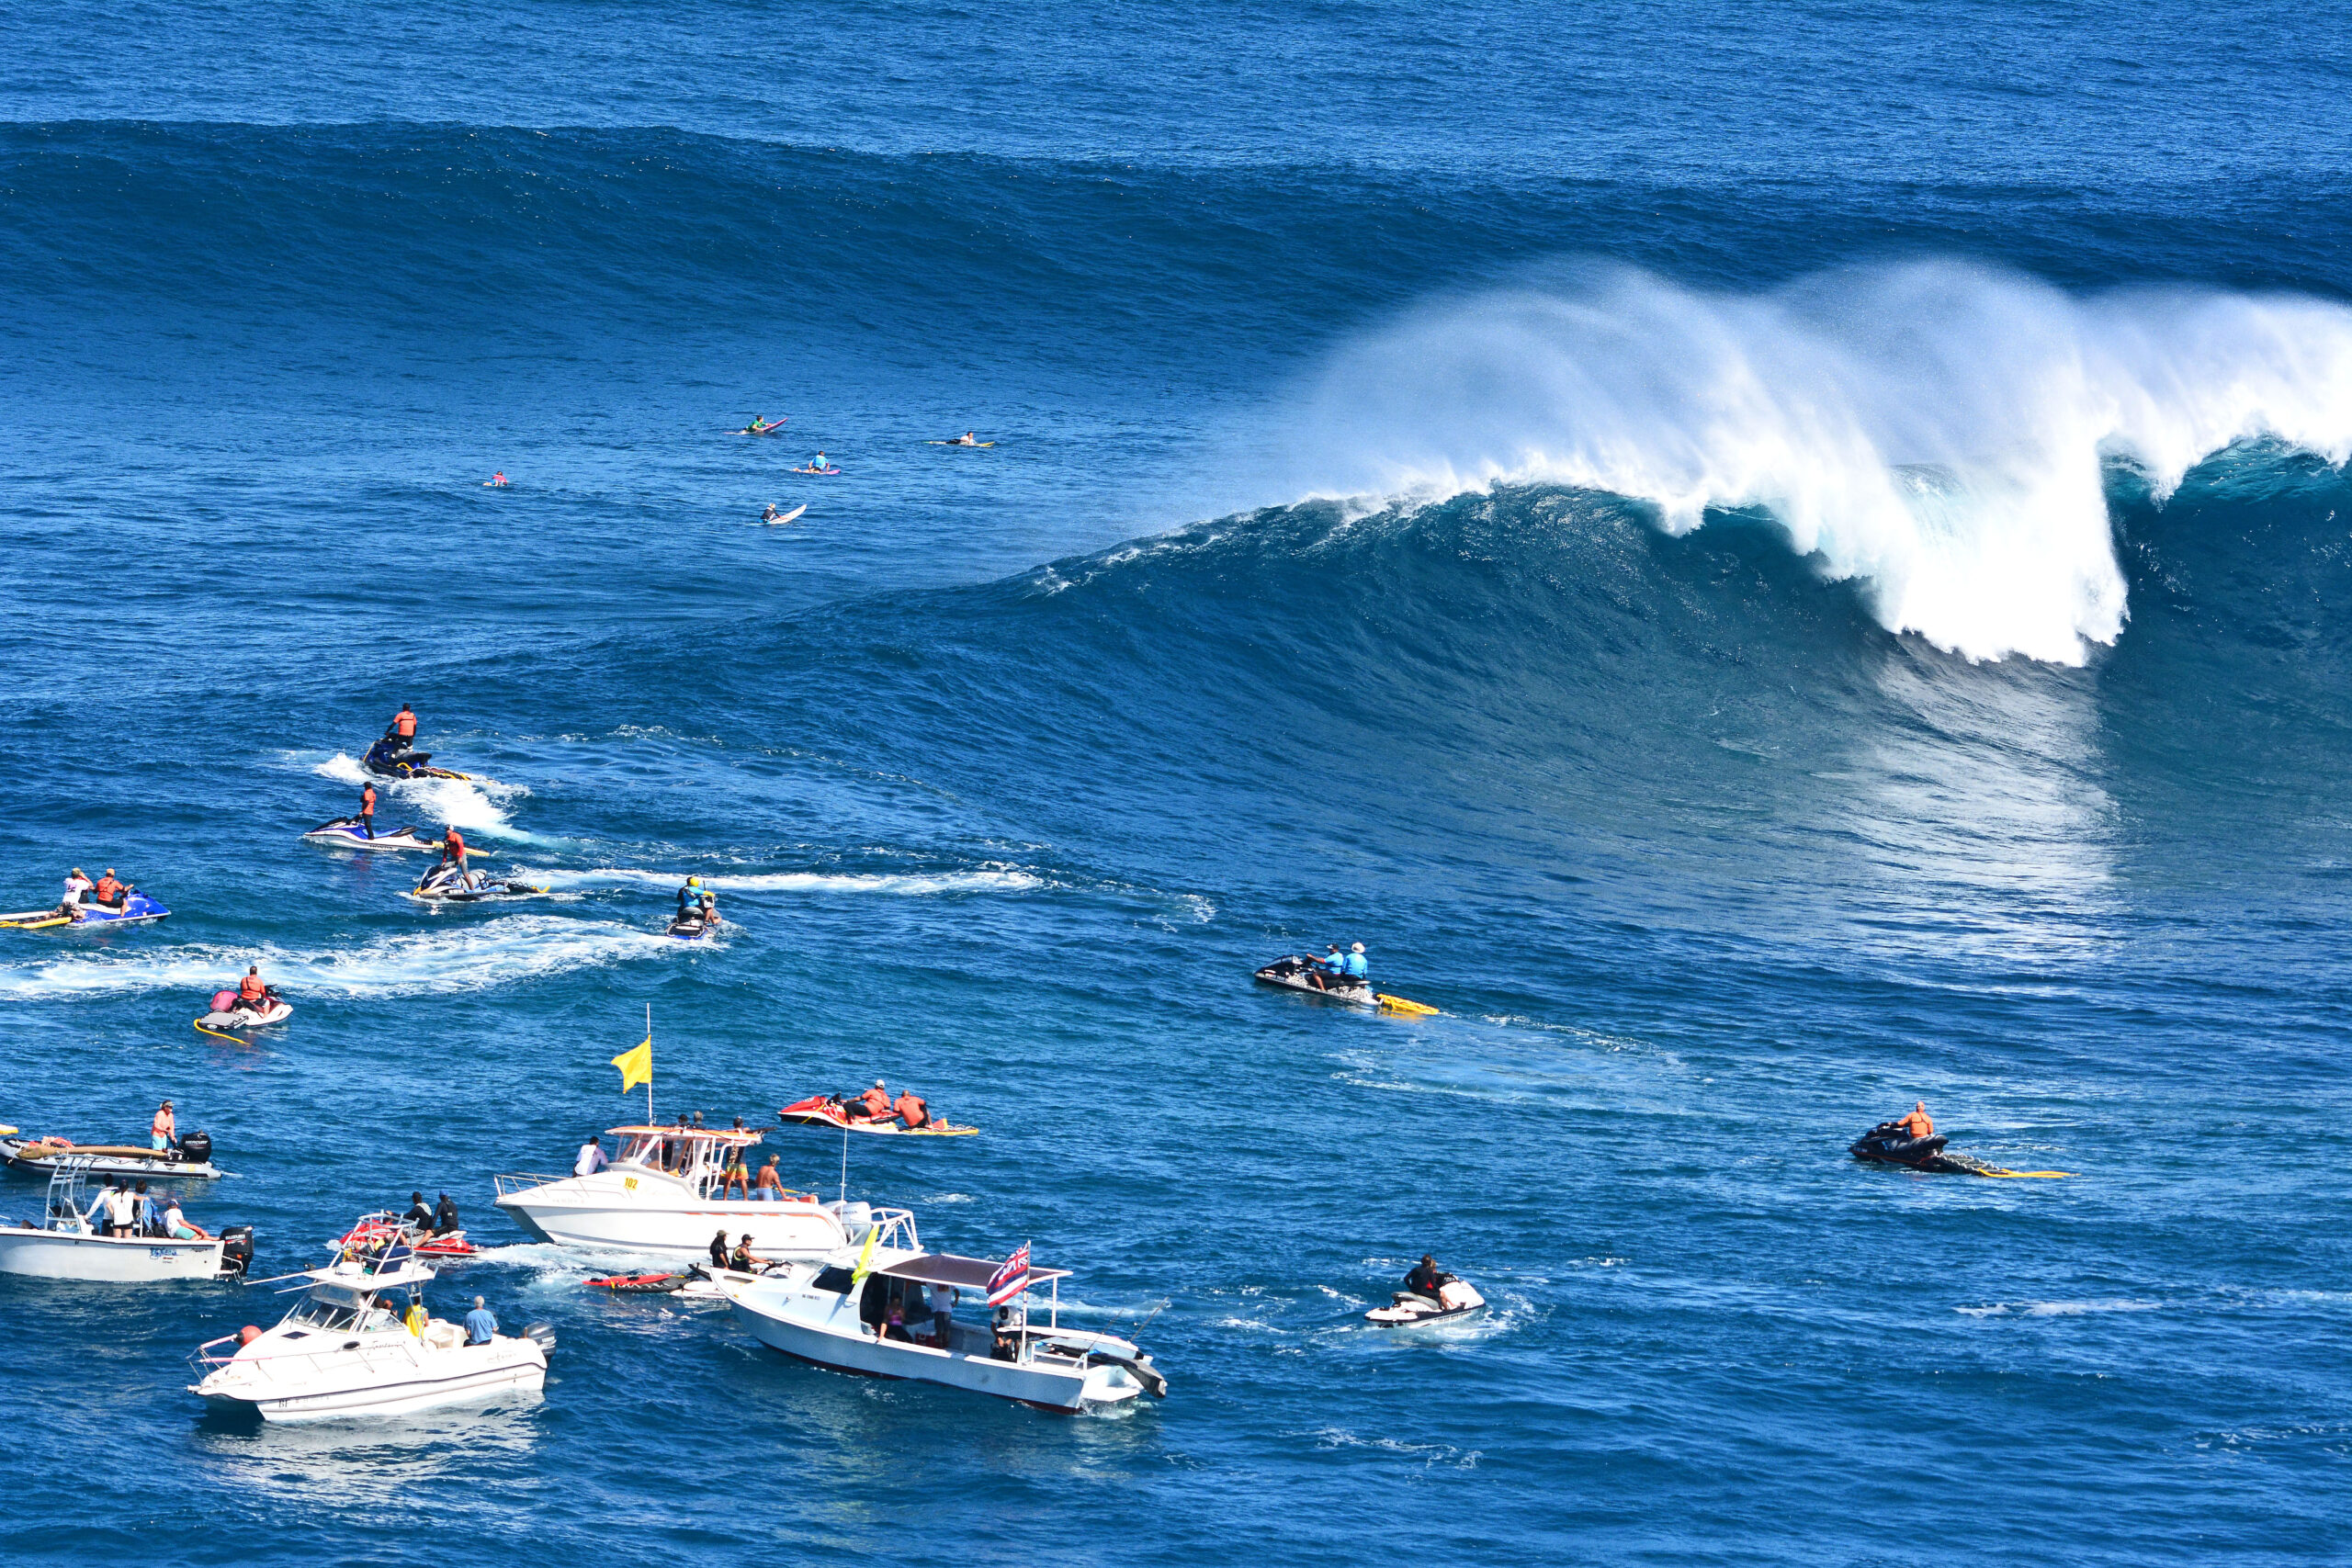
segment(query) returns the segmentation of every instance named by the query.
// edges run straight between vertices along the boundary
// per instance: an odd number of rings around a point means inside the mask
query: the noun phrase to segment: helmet
[[[687,885],[690,887],[699,887],[701,884],[698,876],[690,876]]]
[[[878,1077],[875,1082],[874,1087],[878,1089],[886,1087],[884,1079]]]

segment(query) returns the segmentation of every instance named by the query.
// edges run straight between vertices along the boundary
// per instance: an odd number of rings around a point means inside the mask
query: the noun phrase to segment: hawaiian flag
[[[988,1283],[987,1303],[991,1307],[999,1306],[1021,1294],[1026,1286],[1030,1269],[1031,1245],[1025,1241],[994,1271]]]

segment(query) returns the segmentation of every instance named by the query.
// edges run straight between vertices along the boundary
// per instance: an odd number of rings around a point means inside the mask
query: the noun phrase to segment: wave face
[[[1606,270],[1568,287],[1490,294],[1431,308],[1339,354],[1308,420],[1317,482],[1384,494],[1453,494],[1469,486],[1555,482],[1649,502],[1670,533],[1698,528],[1710,511],[1763,509],[1831,579],[1859,579],[1881,624],[1979,660],[2014,653],[2072,664],[2120,636],[2128,615],[2125,578],[2116,557],[2106,468],[2120,462],[2161,502],[2195,465],[2236,444],[2267,439],[2340,465],[2352,452],[2352,308],[2313,299],[2166,288],[2074,296],[2016,275],[1948,263],[1843,271],[1761,294],[1730,295],[1681,288],[1649,275]]]

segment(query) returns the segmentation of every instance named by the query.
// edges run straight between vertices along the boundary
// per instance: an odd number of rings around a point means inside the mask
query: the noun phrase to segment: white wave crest
[[[203,994],[232,984],[248,963],[258,963],[266,978],[299,1002],[305,996],[367,998],[470,991],[526,981],[541,976],[630,959],[677,955],[687,948],[657,933],[611,922],[587,923],[548,915],[516,915],[469,927],[379,938],[347,951],[197,944],[159,952],[76,956],[34,965],[0,967],[0,998],[43,1000],[170,989]]]
[[[1707,508],[1766,508],[1832,579],[1860,579],[1881,622],[1976,660],[2016,654],[2072,664],[2119,635],[2128,613],[2101,482],[2103,457],[2135,463],[2161,499],[2199,462],[2237,442],[2267,437],[2342,463],[2352,454],[2352,308],[2305,298],[2174,288],[2074,296],[2025,277],[1954,262],[1840,271],[1759,296],[1703,293],[1627,270],[1590,270],[1565,287],[1518,288],[1428,309],[1343,352],[1313,403],[1305,449],[1329,468],[1301,476],[1321,493],[1433,496],[1514,482],[1570,483],[1655,503],[1671,533],[1697,528]]]
[[[844,874],[803,873],[731,874],[691,873],[717,891],[872,892],[912,896],[967,891],[1023,891],[1042,886],[1041,878],[1031,873],[1007,869],[992,869],[961,873]],[[690,873],[621,867],[600,867],[579,870],[519,870],[514,874],[541,886],[556,888],[650,885],[674,889]]]

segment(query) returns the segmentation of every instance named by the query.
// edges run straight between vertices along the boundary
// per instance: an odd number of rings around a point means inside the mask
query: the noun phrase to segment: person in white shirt
[[[168,1198],[164,1221],[165,1234],[172,1238],[179,1240],[200,1239],[211,1239],[209,1233],[186,1220],[181,1211],[177,1198]]]
[[[592,1175],[605,1168],[609,1162],[597,1139],[593,1136],[584,1141],[575,1162],[574,1174],[581,1177]]]
[[[933,1283],[927,1287],[927,1302],[933,1314],[933,1344],[939,1348],[947,1348],[952,1335],[952,1311],[959,1297],[959,1292],[954,1287]]]
[[[108,1235],[128,1238],[134,1234],[136,1227],[136,1201],[129,1189],[118,1185],[109,1189],[106,1196]]]

